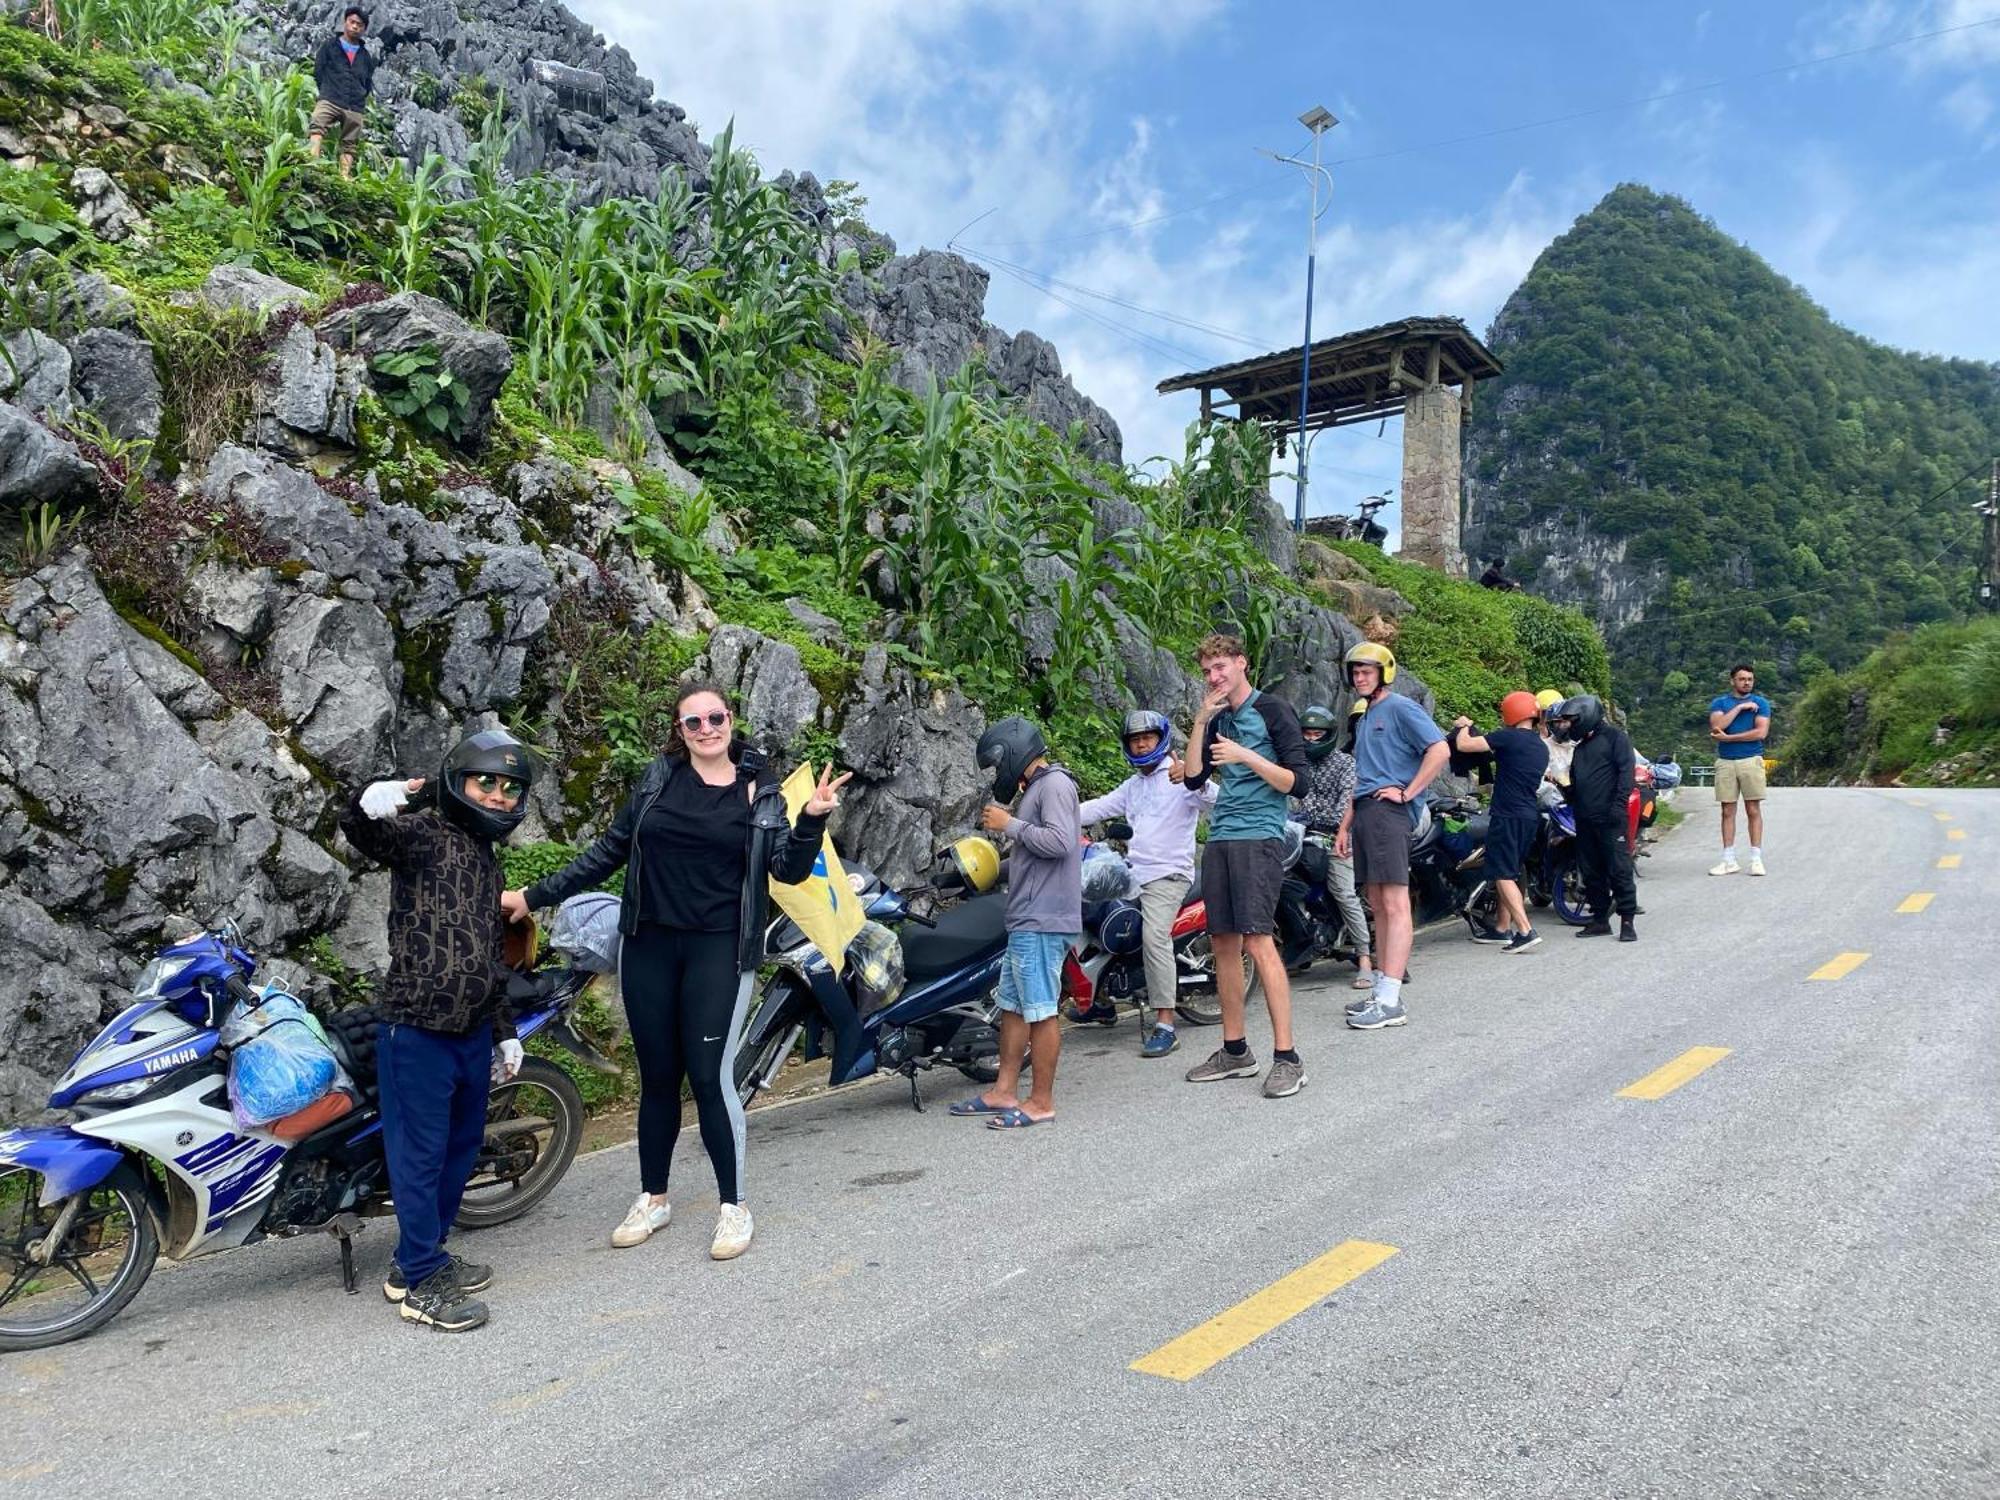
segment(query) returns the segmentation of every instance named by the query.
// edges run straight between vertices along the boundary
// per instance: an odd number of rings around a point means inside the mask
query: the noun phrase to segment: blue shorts
[[[1001,968],[996,1001],[1000,1010],[1022,1016],[1030,1024],[1053,1018],[1057,1013],[1064,959],[1076,936],[1023,931],[1009,933]]]

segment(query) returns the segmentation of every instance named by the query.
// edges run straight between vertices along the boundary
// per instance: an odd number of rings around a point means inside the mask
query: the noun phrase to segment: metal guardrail
[[[1697,764],[1686,767],[1682,785],[1712,787],[1714,780],[1714,768],[1712,764]]]

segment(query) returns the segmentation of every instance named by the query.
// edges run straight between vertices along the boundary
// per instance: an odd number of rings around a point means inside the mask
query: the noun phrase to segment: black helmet
[[[1013,799],[1030,763],[1048,754],[1046,742],[1039,728],[1024,717],[1010,716],[989,727],[977,742],[976,758],[979,766],[993,772],[993,792],[996,802],[1007,803]]]
[[[1171,749],[1171,724],[1165,715],[1153,710],[1140,709],[1128,713],[1124,719],[1121,734],[1121,745],[1129,764],[1136,768],[1145,769],[1158,764],[1167,758]],[[1143,734],[1153,734],[1158,738],[1154,750],[1138,756],[1130,748],[1132,739]]]
[[[439,806],[444,816],[475,836],[496,841],[504,839],[525,819],[528,791],[534,781],[535,761],[532,752],[509,732],[498,728],[479,731],[460,740],[445,757],[439,780]],[[466,776],[488,773],[518,780],[522,785],[522,796],[511,811],[499,812],[479,805],[464,793]]]
[[[1310,760],[1317,761],[1332,753],[1339,743],[1338,724],[1332,711],[1327,706],[1315,704],[1304,709],[1299,717],[1301,731],[1322,730],[1325,736],[1318,741],[1308,738],[1304,741],[1306,754]]]
[[[1554,737],[1559,741],[1572,742],[1588,739],[1602,724],[1604,716],[1603,704],[1597,696],[1585,694],[1566,699],[1548,711]]]

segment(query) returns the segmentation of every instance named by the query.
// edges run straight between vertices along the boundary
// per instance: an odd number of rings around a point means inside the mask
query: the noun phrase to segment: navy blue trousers
[[[491,1079],[493,1043],[491,1026],[483,1026],[463,1037],[396,1023],[384,1029],[377,1045],[377,1074],[384,1129],[384,1146],[399,1229],[395,1261],[412,1289],[447,1264],[446,1240],[484,1136]]]

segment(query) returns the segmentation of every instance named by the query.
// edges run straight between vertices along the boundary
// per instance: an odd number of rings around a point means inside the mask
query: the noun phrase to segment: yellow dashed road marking
[[[1961,866],[1962,856],[1954,853],[1941,856],[1937,862],[1937,869],[1957,869]]]
[[[1865,952],[1843,952],[1807,976],[1811,980],[1829,981],[1841,979],[1864,963],[1870,955]]]
[[[1728,1056],[1732,1049],[1706,1046],[1699,1046],[1688,1050],[1673,1060],[1619,1091],[1617,1097],[1649,1101],[1657,1100],[1672,1092]]]
[[[1954,828],[1947,831],[1946,836],[1948,840],[1961,841],[1965,839],[1966,835],[1963,829]]]
[[[1309,1308],[1397,1253],[1396,1247],[1350,1239],[1231,1308],[1131,1364],[1130,1370],[1187,1382]]]
[[[1933,892],[1917,892],[1905,898],[1896,909],[1897,914],[1917,914],[1925,910],[1935,897]]]

